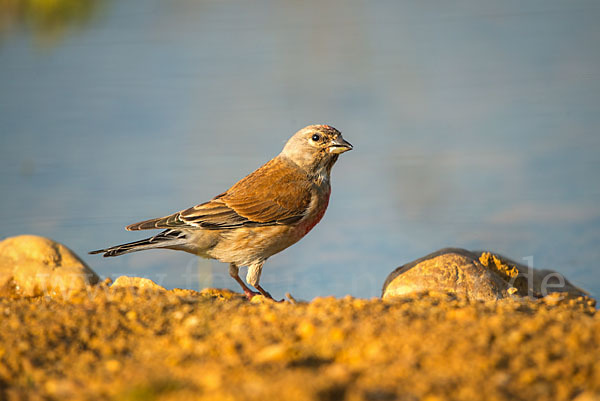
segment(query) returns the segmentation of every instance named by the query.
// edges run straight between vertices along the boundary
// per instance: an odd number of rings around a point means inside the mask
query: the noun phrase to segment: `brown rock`
[[[483,300],[495,300],[503,298],[507,293],[509,285],[499,277],[481,264],[475,255],[463,249],[453,248],[446,248],[433,253],[398,268],[389,275],[384,284],[382,294],[382,299],[388,299],[416,292],[429,291],[451,292],[474,299]]]
[[[477,300],[497,300],[513,295],[539,298],[552,293],[558,293],[572,297],[587,296],[586,292],[574,286],[560,274],[549,270],[541,270],[528,267],[501,256],[487,252],[472,252],[458,248],[445,248],[397,268],[387,278],[382,289],[382,299],[388,299],[406,295],[410,293],[428,291],[449,292]]]
[[[513,288],[514,286],[520,296],[532,296],[538,298],[557,293],[565,294],[571,297],[586,296],[590,296],[587,292],[577,287],[571,283],[561,274],[552,270],[542,269],[538,269],[521,264],[503,256],[484,251],[476,251],[475,254],[480,254],[479,261],[485,266],[497,272],[504,280],[509,282]]]
[[[124,276],[119,276],[114,282],[111,287],[111,289],[120,288],[129,288],[133,287],[141,290],[148,291],[166,291],[165,288],[157,284],[153,281],[149,279],[145,278]]]
[[[87,285],[97,284],[100,278],[81,259],[65,246],[50,239],[31,235],[23,235],[8,238],[0,243],[0,295],[9,296],[55,296],[59,295],[68,296],[71,292],[85,289]]]

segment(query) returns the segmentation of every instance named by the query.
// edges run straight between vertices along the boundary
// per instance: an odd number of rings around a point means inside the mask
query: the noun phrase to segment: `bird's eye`
[[[320,135],[316,134],[314,134],[311,139],[315,142],[319,141],[321,139]]]

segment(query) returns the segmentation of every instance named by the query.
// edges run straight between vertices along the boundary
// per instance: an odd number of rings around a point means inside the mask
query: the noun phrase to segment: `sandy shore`
[[[27,400],[175,400],[190,399],[225,400],[395,400],[476,400],[598,400],[600,390],[600,317],[587,298],[560,301],[556,295],[539,301],[511,300],[496,302],[471,302],[444,294],[422,294],[387,303],[380,300],[318,298],[309,303],[275,303],[260,299],[252,303],[229,291],[195,291],[141,292],[130,289],[109,290],[104,286],[97,287],[93,297],[83,292],[66,300],[43,298],[0,299],[0,400]]]

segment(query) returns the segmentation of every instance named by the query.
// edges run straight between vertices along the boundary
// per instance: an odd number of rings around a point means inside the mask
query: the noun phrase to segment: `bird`
[[[296,132],[287,142],[279,154],[250,174],[241,179],[229,189],[208,201],[164,217],[150,219],[126,226],[126,230],[131,231],[154,229],[165,229],[156,235],[137,241],[88,252],[110,257],[148,249],[161,248],[183,251],[229,264],[229,275],[240,285],[248,300],[259,294],[270,299],[274,298],[259,284],[264,263],[271,256],[280,252],[299,241],[320,222],[328,206],[331,192],[330,174],[340,154],[353,149],[352,145],[344,139],[340,131],[328,125],[309,125]],[[239,276],[239,267],[248,267],[246,282],[259,292],[252,291]]]

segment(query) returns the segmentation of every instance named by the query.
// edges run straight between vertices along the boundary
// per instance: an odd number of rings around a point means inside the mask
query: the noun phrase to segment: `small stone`
[[[153,281],[149,279],[145,278],[124,276],[119,276],[114,282],[110,288],[112,289],[121,288],[137,288],[141,290],[148,291],[166,291],[165,288],[157,284]]]
[[[256,361],[260,363],[274,362],[281,361],[285,360],[289,358],[291,353],[290,348],[283,344],[274,344],[265,347],[259,351],[256,357]]]
[[[182,325],[186,328],[192,328],[198,326],[198,325],[200,322],[199,318],[196,316],[191,316],[185,320]]]
[[[250,301],[253,304],[257,304],[270,303],[274,302],[273,300],[266,297],[262,295],[258,294],[259,295],[254,295]]]
[[[298,326],[296,330],[297,334],[303,338],[308,338],[313,336],[316,330],[315,326],[309,321],[303,320]]]
[[[244,296],[229,289],[211,288],[206,288],[200,291],[200,295],[212,298],[219,298],[225,300],[236,298],[240,298]]]
[[[118,360],[112,359],[105,361],[105,368],[110,372],[114,372],[112,373],[119,371],[121,367],[121,363]]]

